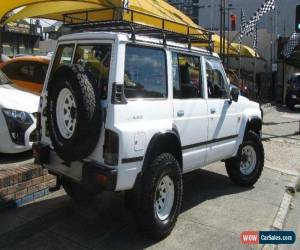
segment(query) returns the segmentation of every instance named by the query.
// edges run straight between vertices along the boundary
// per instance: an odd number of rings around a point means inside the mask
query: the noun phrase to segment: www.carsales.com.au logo
[[[246,231],[241,234],[240,239],[242,244],[294,244],[296,239],[296,236],[294,232],[290,231]]]

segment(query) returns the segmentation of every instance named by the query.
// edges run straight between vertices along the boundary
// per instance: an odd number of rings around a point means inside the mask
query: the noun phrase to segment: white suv
[[[173,229],[181,208],[183,187],[182,175],[217,161],[225,161],[227,172],[234,183],[243,186],[251,186],[256,183],[262,172],[264,163],[264,151],[260,136],[262,124],[260,108],[258,104],[238,95],[238,90],[230,86],[221,62],[217,55],[207,51],[172,42],[167,42],[157,39],[114,32],[87,32],[63,36],[59,39],[57,48],[49,69],[40,104],[41,118],[38,122],[38,128],[41,132],[40,141],[34,145],[35,159],[56,176],[71,197],[80,201],[87,201],[103,190],[118,191],[126,191],[126,202],[134,211],[139,226],[156,239],[166,237]]]

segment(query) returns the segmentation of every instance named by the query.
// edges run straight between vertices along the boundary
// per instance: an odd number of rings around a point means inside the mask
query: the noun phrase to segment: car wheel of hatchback
[[[237,156],[233,158],[226,161],[225,163],[227,172],[231,180],[236,184],[240,186],[247,187],[251,187],[257,182],[261,175],[263,169],[264,163],[264,151],[263,146],[261,140],[257,134],[253,131],[249,131],[246,135],[243,143],[240,148]]]
[[[178,161],[170,154],[161,154],[153,160],[149,167],[145,171],[143,175],[143,179],[140,196],[136,209],[137,221],[142,230],[153,238],[156,239],[161,239],[167,237],[171,232],[175,225],[181,208],[182,198],[182,173]]]

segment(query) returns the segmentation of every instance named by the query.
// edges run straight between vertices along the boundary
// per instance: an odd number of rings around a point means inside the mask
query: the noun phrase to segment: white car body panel
[[[32,114],[38,112],[39,96],[19,90],[11,85],[7,84],[3,85],[0,85],[0,153],[19,153],[27,151],[31,149],[33,142],[30,142],[29,139],[30,134],[35,130],[36,126],[36,119]],[[3,114],[2,109],[10,109],[14,110],[23,111],[29,113],[34,122],[27,130],[25,133],[25,145],[17,145],[12,142],[6,122],[5,118]]]

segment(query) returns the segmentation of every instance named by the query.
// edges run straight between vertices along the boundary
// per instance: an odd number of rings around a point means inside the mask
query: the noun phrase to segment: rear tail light
[[[104,160],[105,164],[111,165],[113,166],[118,165],[119,151],[119,138],[118,134],[113,131],[109,130],[105,130],[105,142],[103,152]]]

